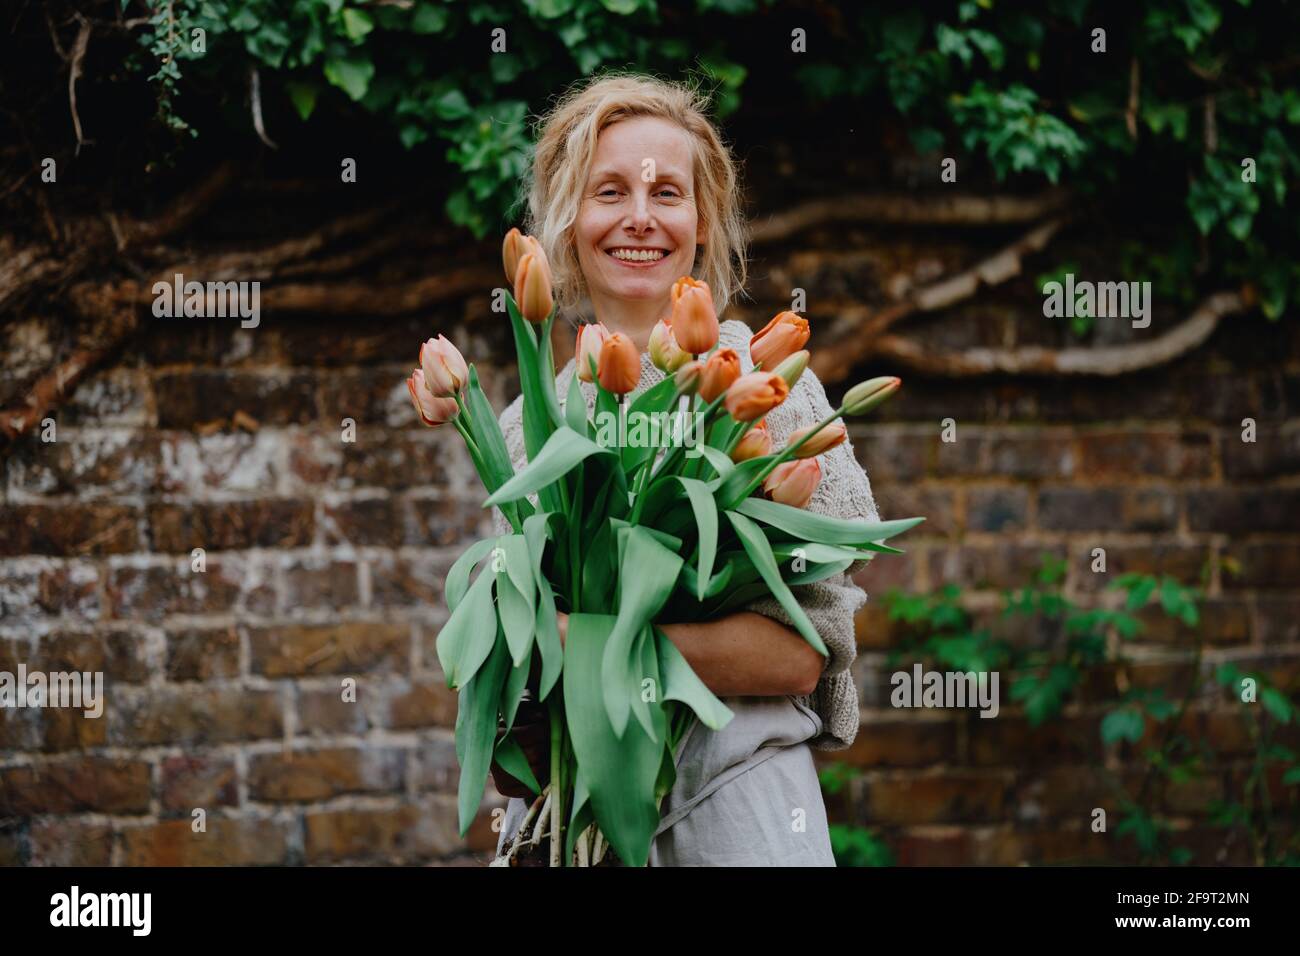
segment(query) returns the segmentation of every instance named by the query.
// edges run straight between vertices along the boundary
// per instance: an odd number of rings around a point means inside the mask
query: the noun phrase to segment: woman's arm
[[[794,630],[771,618],[752,611],[740,611],[709,622],[665,624],[660,627],[680,651],[702,682],[718,696],[754,696],[809,695],[816,687],[827,661]],[[560,612],[559,627],[562,641],[567,634],[567,615]]]
[[[671,624],[661,627],[707,687],[719,696],[751,696],[808,695],[816,688],[826,662],[825,658],[794,630],[771,618],[751,611],[741,611],[709,622]]]

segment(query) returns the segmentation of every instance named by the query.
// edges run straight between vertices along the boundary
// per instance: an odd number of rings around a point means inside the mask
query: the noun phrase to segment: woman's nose
[[[628,224],[634,232],[639,234],[644,232],[654,224],[647,195],[643,194],[637,194],[632,197],[632,208],[629,214]]]

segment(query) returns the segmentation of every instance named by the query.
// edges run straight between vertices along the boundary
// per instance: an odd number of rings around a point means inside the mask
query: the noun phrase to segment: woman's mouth
[[[669,251],[664,249],[653,248],[615,247],[610,249],[604,250],[606,254],[621,264],[633,268],[641,268],[652,267],[667,258]]]

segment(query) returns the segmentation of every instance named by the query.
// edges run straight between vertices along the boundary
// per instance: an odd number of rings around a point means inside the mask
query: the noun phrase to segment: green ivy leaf
[[[367,59],[355,58],[330,58],[324,65],[324,75],[331,84],[342,89],[353,101],[359,101],[365,96],[375,73],[374,64]]]

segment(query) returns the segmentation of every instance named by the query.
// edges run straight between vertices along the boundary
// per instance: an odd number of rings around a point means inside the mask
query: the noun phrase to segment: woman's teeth
[[[615,249],[608,251],[612,257],[625,261],[656,261],[663,258],[666,253],[662,250]]]

